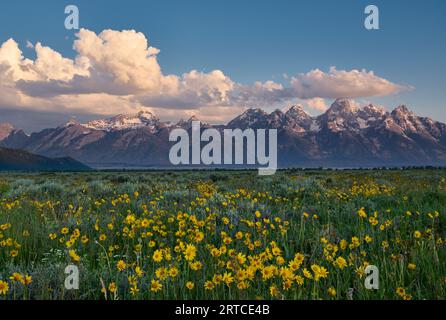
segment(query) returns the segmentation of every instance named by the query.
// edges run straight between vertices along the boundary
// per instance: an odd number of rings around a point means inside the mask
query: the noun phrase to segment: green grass
[[[0,299],[104,299],[103,284],[107,289],[106,297],[124,299],[400,299],[444,299],[446,295],[446,170],[337,171],[299,170],[281,171],[271,177],[259,177],[256,171],[212,171],[45,173],[4,173],[0,175],[0,234],[0,279],[8,284],[9,290],[2,295],[0,284]],[[366,264],[376,265],[380,272],[380,290],[365,290],[363,269]],[[64,290],[65,267],[72,262],[80,268],[80,290]],[[305,256],[303,264],[288,277],[283,270],[298,252]],[[9,279],[14,272],[32,276],[32,282],[28,285]],[[185,247],[189,243],[198,250],[192,262],[185,260]],[[323,266],[329,274],[315,282],[313,265]],[[262,277],[262,271],[269,266],[279,271],[268,279]],[[160,267],[179,272],[166,278],[159,276]],[[158,263],[152,259],[155,249],[163,252],[164,259]],[[158,281],[163,287],[158,291],[151,291],[152,280]],[[81,260],[74,263],[68,253],[73,249]],[[348,265],[344,268],[333,262],[341,256]],[[119,260],[126,262],[126,270],[119,271],[116,266]],[[211,248],[220,248],[220,257],[211,256]],[[110,283],[117,284],[116,295],[108,289]],[[312,274],[313,279],[304,278],[304,267]],[[214,282],[212,290],[204,289],[206,281]],[[236,257],[239,253],[248,258],[246,262],[238,261]],[[367,217],[362,219],[357,213],[363,207]],[[252,259],[262,261],[258,268],[253,267]],[[404,288],[405,295],[397,295],[396,288]],[[188,281],[195,283],[192,290],[185,288]],[[353,245],[352,237],[359,238],[359,247]],[[373,225],[370,220],[376,213],[377,224]],[[280,249],[280,254],[272,254],[274,246]],[[136,277],[136,266],[144,272]],[[68,234],[61,234],[62,228],[68,228]],[[243,239],[237,239],[237,232],[242,232]],[[225,274],[226,283],[217,278]],[[172,260],[166,261],[166,253],[170,254]],[[194,269],[191,262],[202,266]],[[372,239],[369,243],[365,240],[366,235]],[[252,272],[246,280],[246,271]],[[73,241],[67,246],[70,235]],[[229,237],[232,243],[224,244]],[[56,234],[53,241],[49,234]]]

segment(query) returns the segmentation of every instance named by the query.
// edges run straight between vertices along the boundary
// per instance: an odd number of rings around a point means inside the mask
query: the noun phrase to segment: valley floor
[[[350,170],[340,171],[296,170],[280,171],[275,176],[259,177],[256,171],[187,171],[48,173],[0,173],[0,299],[284,299],[445,299],[446,292],[446,170],[426,170]],[[371,264],[379,270],[379,290],[368,290],[365,285],[365,269]],[[76,282],[73,278],[79,270],[79,290],[70,290]]]

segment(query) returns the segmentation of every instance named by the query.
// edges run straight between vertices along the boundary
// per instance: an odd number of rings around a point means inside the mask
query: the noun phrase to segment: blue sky
[[[34,50],[25,48],[26,40],[35,43],[39,41],[67,57],[74,58],[73,42],[76,33],[63,28],[65,4],[74,4],[79,7],[81,27],[99,33],[105,29],[121,30],[134,29],[145,34],[151,45],[161,50],[157,57],[163,73],[180,75],[194,69],[205,72],[220,69],[234,81],[249,84],[254,82],[271,80],[282,83],[284,73],[291,76],[318,68],[326,72],[331,65],[340,70],[363,69],[372,70],[381,77],[397,84],[414,86],[414,90],[406,91],[385,97],[361,99],[384,104],[391,108],[403,103],[421,115],[430,116],[446,122],[445,102],[446,46],[446,2],[442,0],[412,1],[395,0],[379,1],[345,0],[277,1],[209,1],[199,0],[177,1],[138,1],[134,0],[118,1],[47,1],[19,1],[0,4],[0,44],[12,37],[18,43],[26,57],[34,58]],[[362,26],[365,18],[364,9],[369,3],[379,6],[381,30],[368,31]]]

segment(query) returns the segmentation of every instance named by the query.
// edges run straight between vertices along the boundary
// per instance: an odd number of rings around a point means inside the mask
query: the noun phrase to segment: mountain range
[[[226,128],[278,129],[278,159],[280,167],[357,167],[446,165],[446,124],[424,117],[418,116],[403,105],[390,112],[380,106],[370,104],[360,108],[351,99],[341,98],[335,101],[327,111],[316,117],[312,117],[299,105],[294,106],[285,112],[278,110],[268,113],[260,109],[249,109],[225,125],[201,124],[206,128],[213,127],[219,130]],[[22,130],[13,128],[10,124],[0,124],[0,146],[16,149],[22,149],[40,155],[53,158],[70,157],[96,168],[107,168],[169,166],[168,154],[172,143],[168,143],[169,131],[175,128],[184,128],[189,130],[196,117],[176,123],[164,122],[148,111],[142,111],[134,116],[119,115],[111,118],[82,123],[72,120],[61,126],[44,130],[28,135]]]

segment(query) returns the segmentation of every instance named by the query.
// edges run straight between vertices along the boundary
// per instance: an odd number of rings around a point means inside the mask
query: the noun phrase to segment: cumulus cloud
[[[230,94],[234,89],[236,84],[220,70],[215,70],[208,73],[199,72],[194,70],[185,74],[180,78],[176,78],[176,81],[171,83],[173,85],[165,92],[147,93],[135,98],[143,104],[148,106],[178,109],[195,109],[203,107],[228,106],[232,103]]]
[[[312,109],[320,111],[324,111],[328,109],[328,106],[324,98],[313,98],[312,99],[308,99],[306,102],[308,106]]]
[[[25,58],[16,41],[10,38],[0,46],[0,107],[52,111],[56,112],[69,111],[95,114],[112,115],[118,113],[134,113],[142,107],[147,107],[156,112],[162,117],[185,117],[194,114],[203,115],[203,120],[214,121],[226,120],[246,107],[268,107],[284,105],[295,99],[304,99],[310,108],[317,110],[325,110],[327,106],[324,99],[332,99],[340,97],[363,97],[382,96],[395,93],[405,88],[376,75],[372,71],[360,70],[338,70],[333,66],[327,73],[318,69],[291,77],[286,77],[283,83],[269,81],[244,84],[235,82],[221,70],[214,70],[206,73],[193,70],[182,75],[167,75],[163,73],[157,57],[160,53],[159,49],[152,47],[144,34],[133,30],[116,31],[107,29],[98,34],[86,29],[81,29],[78,33],[73,47],[76,52],[75,59],[65,58],[57,51],[38,42],[34,46],[29,42],[26,47],[35,50],[36,56],[35,60]]]
[[[291,85],[296,96],[303,99],[320,98],[328,98],[332,99],[340,97],[361,97],[384,96],[396,93],[404,89],[404,87],[393,83],[385,79],[375,75],[373,71],[359,70],[353,70],[349,71],[341,70],[337,70],[336,67],[330,67],[328,74],[318,69],[313,70],[307,73],[302,73],[291,79]]]

